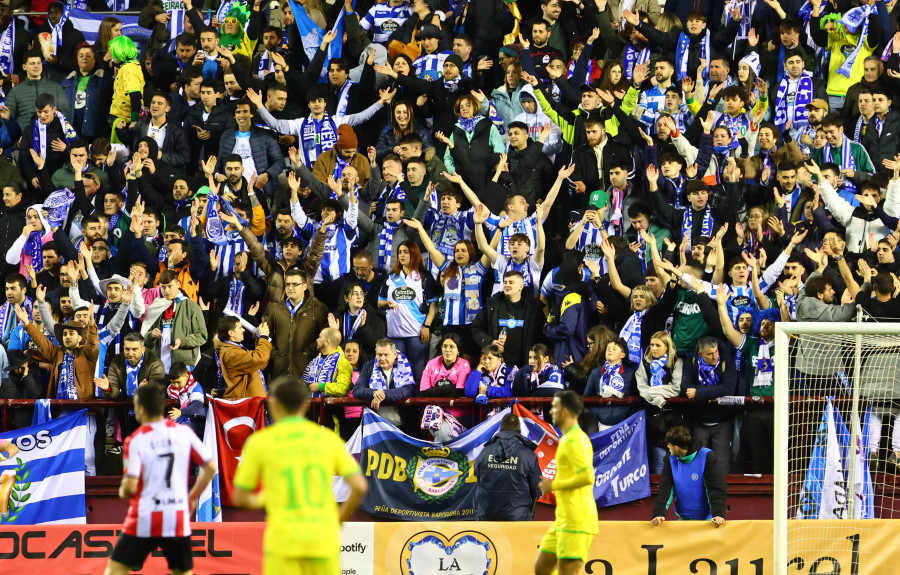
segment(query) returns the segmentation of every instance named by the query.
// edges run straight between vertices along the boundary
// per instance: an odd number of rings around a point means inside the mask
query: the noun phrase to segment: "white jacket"
[[[829,211],[846,230],[845,238],[847,249],[855,253],[861,253],[867,250],[867,239],[869,234],[873,234],[876,241],[885,237],[894,231],[886,226],[877,217],[869,221],[859,216],[866,211],[863,206],[855,207],[837,193],[829,182],[822,180],[819,184],[821,197]],[[892,179],[888,186],[883,208],[886,214],[893,217],[900,217],[900,180]]]

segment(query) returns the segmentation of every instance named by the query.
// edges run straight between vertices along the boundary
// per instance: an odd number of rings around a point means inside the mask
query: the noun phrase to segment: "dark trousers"
[[[757,474],[772,474],[774,465],[774,412],[772,406],[751,407],[744,417],[744,428],[751,455],[753,472]]]
[[[712,450],[716,455],[719,470],[723,476],[728,472],[731,455],[731,442],[733,434],[733,419],[730,418],[722,422],[711,425],[705,425],[699,422],[695,422],[692,429],[693,443],[693,450],[696,451],[702,447],[706,447]]]

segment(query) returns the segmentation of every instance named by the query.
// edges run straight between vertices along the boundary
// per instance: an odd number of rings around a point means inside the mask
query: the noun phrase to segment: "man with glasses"
[[[336,303],[338,296],[344,294],[348,285],[353,282],[361,285],[365,293],[365,304],[377,309],[379,295],[388,275],[387,271],[383,268],[375,266],[371,252],[367,250],[360,250],[352,256],[352,270],[339,278],[333,294]]]
[[[273,348],[271,356],[272,372],[273,378],[285,375],[300,378],[312,358],[317,355],[316,339],[319,333],[328,326],[328,308],[311,294],[307,275],[295,267],[284,271],[284,299],[269,303],[265,320],[270,328]]]

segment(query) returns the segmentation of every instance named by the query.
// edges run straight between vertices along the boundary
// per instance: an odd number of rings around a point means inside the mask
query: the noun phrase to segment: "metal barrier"
[[[396,406],[417,407],[424,407],[428,405],[471,409],[473,425],[484,421],[486,414],[495,408],[503,408],[515,401],[530,409],[547,407],[553,402],[551,397],[533,397],[499,398],[489,400],[486,406],[477,404],[473,398],[437,398],[415,397],[391,404]],[[369,402],[349,397],[312,398],[309,418],[324,424],[327,412],[326,407],[368,407]],[[130,408],[134,404],[128,400],[115,400],[92,399],[88,400],[50,400],[51,407],[66,408]],[[584,397],[585,406],[631,406],[633,411],[641,408],[643,403],[640,397],[609,398],[599,397]],[[743,396],[730,396],[709,402],[710,405],[732,406],[737,405],[772,405],[773,397]],[[9,411],[15,409],[33,408],[38,400],[0,399],[0,410],[2,410],[2,431],[9,431]],[[682,397],[668,399],[667,405],[685,407],[699,404],[694,400]],[[169,399],[167,407],[178,407],[178,402]]]

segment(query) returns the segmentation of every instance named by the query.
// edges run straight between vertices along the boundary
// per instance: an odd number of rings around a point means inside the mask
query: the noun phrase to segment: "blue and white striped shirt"
[[[390,6],[389,2],[374,5],[360,21],[360,26],[368,32],[372,31],[373,42],[386,45],[390,36],[413,14],[412,8],[410,4],[404,2],[397,6]]]
[[[358,204],[351,202],[347,210],[344,214],[342,222],[329,225],[326,230],[327,237],[321,264],[314,279],[314,284],[319,284],[325,281],[332,281],[349,272],[351,267],[351,251],[358,234],[357,224],[358,214]],[[291,203],[291,214],[298,225],[304,238],[309,241],[323,223],[309,219],[299,203]]]
[[[419,79],[423,79],[431,81],[436,81],[443,78],[443,66],[444,62],[448,56],[454,53],[450,51],[444,51],[431,54],[424,54],[414,61],[413,66],[416,75]]]

